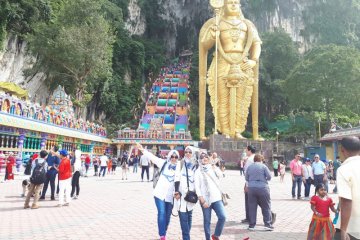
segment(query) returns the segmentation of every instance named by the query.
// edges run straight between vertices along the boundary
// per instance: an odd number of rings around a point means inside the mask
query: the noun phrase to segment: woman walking
[[[284,182],[284,178],[285,174],[286,166],[284,161],[281,161],[279,166],[280,172],[280,182]]]
[[[175,185],[174,183],[175,179],[179,179],[179,176],[177,176],[178,171],[175,170],[180,167],[180,163],[178,162],[179,154],[177,150],[172,150],[169,152],[167,160],[159,158],[143,148],[141,144],[137,144],[137,148],[152,162],[157,165],[161,169],[159,178],[153,192],[154,198],[158,213],[157,221],[158,223],[158,232],[161,240],[166,240],[166,234],[170,220],[173,204],[175,189]]]
[[[201,166],[196,170],[195,175],[195,188],[202,208],[203,214],[204,229],[205,235],[206,240],[218,240],[223,230],[226,219],[226,215],[224,205],[222,201],[222,193],[219,186],[220,181],[219,180],[224,174],[216,167],[211,164],[208,154],[205,151],[200,154],[200,161]],[[211,215],[213,209],[217,216],[218,220],[216,226],[215,231],[213,235],[211,235]]]
[[[94,173],[94,176],[97,176],[98,175],[99,161],[98,157],[97,156],[93,158]]]
[[[189,202],[185,200],[186,195],[190,192],[195,192],[195,187],[194,180],[195,172],[198,167],[197,160],[195,156],[195,148],[187,146],[184,151],[185,155],[181,163],[181,167],[176,170],[179,171],[178,175],[180,176],[179,181],[175,180],[175,197],[178,201],[175,202],[178,206],[179,217],[182,234],[182,240],[190,240],[190,232],[192,224],[192,211],[196,203]]]
[[[265,226],[265,230],[269,231],[273,231],[272,220],[271,206],[270,197],[270,190],[267,182],[271,179],[271,175],[270,171],[266,165],[262,163],[262,155],[256,154],[254,158],[254,163],[249,166],[246,172],[245,178],[248,183],[247,189],[248,193],[249,207],[249,226],[248,230],[255,230],[257,212],[257,208],[258,204],[261,207]]]
[[[80,171],[82,170],[81,161],[81,152],[78,148],[76,151],[75,149],[75,155],[74,170],[72,179],[72,183],[71,198],[76,199],[78,198],[80,190],[79,180],[80,178]],[[74,197],[75,189],[76,190],[76,194]]]
[[[121,165],[122,171],[122,179],[123,181],[125,177],[125,180],[127,180],[127,176],[128,162],[127,156],[123,156],[125,157],[122,157],[120,165]]]

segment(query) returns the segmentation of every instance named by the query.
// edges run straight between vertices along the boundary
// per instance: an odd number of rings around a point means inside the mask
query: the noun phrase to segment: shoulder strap
[[[188,173],[188,169],[186,165],[186,162],[184,163],[186,171],[187,182],[188,192],[189,190],[189,182]],[[181,170],[182,170],[182,169],[181,168]]]
[[[160,176],[163,171],[166,165],[166,163],[165,161],[159,173]]]
[[[214,183],[222,195],[222,193],[223,193],[219,186],[216,182],[211,176],[212,175],[209,175],[206,171],[205,173]]]

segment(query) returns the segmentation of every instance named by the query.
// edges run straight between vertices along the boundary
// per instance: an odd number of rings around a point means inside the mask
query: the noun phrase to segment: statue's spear
[[[214,113],[215,117],[214,130],[214,134],[218,134],[217,130],[218,112],[218,103],[217,105],[218,97],[218,48],[218,44],[219,32],[220,32],[218,28],[219,26],[220,10],[223,8],[224,4],[224,0],[210,0],[210,6],[214,9],[215,15],[215,24],[216,28],[215,37],[216,38],[215,45],[215,77],[214,81],[215,87],[214,85],[215,90],[215,94],[214,98],[215,102],[215,106]]]

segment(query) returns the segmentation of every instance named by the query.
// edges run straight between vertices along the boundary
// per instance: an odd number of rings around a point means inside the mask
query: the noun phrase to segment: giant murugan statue
[[[205,138],[206,83],[208,86],[208,90],[215,119],[215,131],[233,138],[243,138],[241,134],[245,129],[249,112],[250,103],[251,104],[253,135],[253,139],[259,139],[258,128],[258,86],[259,58],[261,50],[261,42],[257,30],[252,22],[244,18],[240,8],[240,0],[210,0],[210,4],[215,11],[215,17],[208,20],[201,29],[199,37],[199,108],[200,138]],[[208,51],[215,46],[214,58],[207,72],[207,59]]]

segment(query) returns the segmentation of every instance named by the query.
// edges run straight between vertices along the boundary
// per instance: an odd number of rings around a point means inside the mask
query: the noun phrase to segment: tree
[[[326,117],[328,124],[334,114],[347,112],[360,113],[360,108],[357,100],[360,96],[360,86],[359,82],[360,76],[360,51],[355,48],[332,45],[318,46],[306,54],[301,62],[297,64],[293,71],[290,74],[285,84],[285,88],[292,107],[296,109],[305,109],[308,111],[313,111],[326,112]]]
[[[94,81],[111,76],[112,45],[114,41],[114,33],[109,23],[104,17],[104,12],[102,8],[104,1],[92,0],[68,0],[54,20],[50,23],[40,23],[34,27],[34,33],[27,37],[31,52],[38,55],[37,66],[45,70],[49,75],[50,84],[62,84],[66,86],[68,90],[75,95],[75,103],[78,111],[87,104],[83,100],[86,93],[86,88],[90,81]]]
[[[267,32],[262,37],[263,44],[262,47],[262,52],[260,60],[261,65],[260,72],[260,113],[270,119],[279,114],[288,114],[288,104],[286,100],[286,94],[282,87],[287,76],[293,67],[299,60],[299,53],[296,45],[285,31],[281,29],[277,29],[273,32]]]
[[[0,44],[5,38],[7,33],[13,34],[23,38],[27,33],[32,32],[32,25],[37,22],[44,21],[50,21],[51,9],[49,1],[35,0],[0,0]]]

